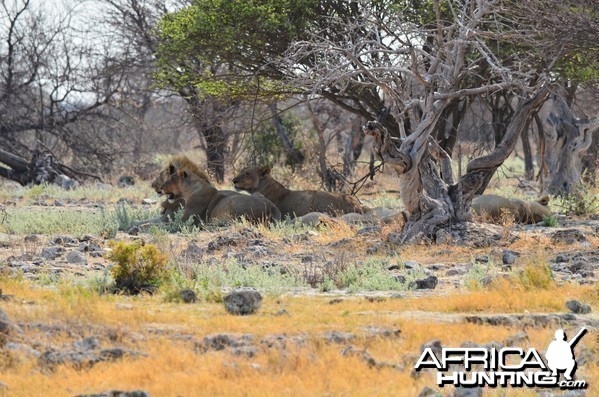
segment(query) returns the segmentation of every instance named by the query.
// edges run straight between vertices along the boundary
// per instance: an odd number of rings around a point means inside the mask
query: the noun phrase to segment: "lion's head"
[[[169,178],[179,170],[183,170],[190,174],[196,175],[208,183],[210,182],[208,175],[195,164],[186,156],[174,156],[151,184],[152,188],[159,194],[164,194],[162,187],[169,179]]]
[[[233,183],[236,189],[243,190],[250,192],[254,192],[258,187],[261,179],[267,176],[271,172],[271,168],[268,166],[251,166],[245,168],[241,170],[237,176],[232,179]]]

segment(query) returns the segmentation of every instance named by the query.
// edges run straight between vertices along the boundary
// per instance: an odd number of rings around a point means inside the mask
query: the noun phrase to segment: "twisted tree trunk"
[[[446,105],[443,101],[425,103],[424,116],[414,133],[408,136],[399,147],[390,139],[387,130],[378,122],[369,122],[364,127],[364,131],[375,137],[375,148],[377,156],[383,161],[392,165],[398,173],[402,200],[409,217],[401,236],[400,242],[411,242],[423,238],[436,240],[439,231],[458,223],[462,223],[470,219],[470,204],[475,195],[482,193],[496,170],[512,152],[518,139],[528,124],[529,117],[546,99],[549,94],[549,90],[546,86],[533,98],[520,103],[508,125],[503,136],[492,153],[473,160],[467,165],[467,173],[454,183],[450,156],[430,137]]]
[[[589,120],[580,120],[575,118],[563,97],[555,95],[553,99],[557,110],[549,114],[547,120],[554,128],[545,130],[546,150],[546,162],[548,166],[548,191],[553,194],[568,194],[577,185],[581,183],[582,167],[582,161],[591,145],[594,131],[599,128],[599,116]]]

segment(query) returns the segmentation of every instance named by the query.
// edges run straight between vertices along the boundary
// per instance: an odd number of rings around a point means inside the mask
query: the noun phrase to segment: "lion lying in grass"
[[[257,192],[261,193],[278,207],[283,217],[297,217],[302,216],[311,212],[320,212],[333,215],[349,213],[364,213],[366,210],[355,197],[346,194],[309,190],[296,191],[290,190],[274,179],[270,174],[271,168],[267,166],[260,167],[256,166],[244,168],[233,180],[236,189],[243,190],[253,193]]]
[[[493,195],[481,195],[473,199],[472,204],[472,208],[476,214],[483,216],[487,215],[494,221],[501,221],[507,212],[512,214],[516,223],[522,223],[533,224],[543,221],[543,219],[552,215],[551,211],[547,206],[549,198],[545,196],[537,201],[527,201],[519,199],[509,199],[501,196]]]
[[[228,191],[219,191],[205,179],[196,173],[192,173],[185,169],[178,169],[172,164],[167,168],[168,176],[165,181],[160,187],[160,191],[167,195],[169,203],[174,203],[182,198],[185,204],[182,219],[184,223],[192,217],[195,224],[202,222],[208,223],[238,219],[243,217],[254,222],[261,222],[281,220],[281,213],[274,204],[261,195],[246,195]]]
[[[186,156],[174,156],[170,161],[169,165],[163,169],[151,184],[152,188],[159,194],[163,194],[161,187],[170,178],[172,169],[179,170],[184,170],[189,173],[197,176],[201,179],[210,184],[209,176],[195,164]],[[185,206],[185,200],[181,197],[174,200],[170,200],[168,199],[161,203],[161,222],[167,222],[174,219],[175,213]],[[225,192],[236,193],[231,191],[222,191]]]

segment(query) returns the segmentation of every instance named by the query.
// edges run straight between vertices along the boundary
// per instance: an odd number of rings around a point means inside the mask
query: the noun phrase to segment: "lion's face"
[[[177,170],[175,166],[171,163],[164,169],[160,173],[151,184],[152,188],[160,195],[164,194],[162,187]]]
[[[249,192],[254,192],[258,188],[261,178],[265,177],[270,171],[270,167],[263,167],[253,166],[244,168],[232,181],[236,189],[241,190],[245,190]]]
[[[166,195],[169,202],[171,203],[175,201],[176,199],[181,197],[181,181],[185,178],[186,174],[183,170],[175,171],[172,173],[169,172],[175,170],[169,168],[163,171],[167,171],[168,176],[164,176],[164,179],[158,190],[162,193]],[[162,172],[161,175],[159,178],[162,176]]]
[[[257,188],[259,182],[259,178],[258,167],[246,167],[235,177],[234,177],[232,181],[236,189],[241,190],[245,190],[249,191],[253,190]]]

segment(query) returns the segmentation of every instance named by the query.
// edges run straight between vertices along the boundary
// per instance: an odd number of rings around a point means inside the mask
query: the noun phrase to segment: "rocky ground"
[[[531,390],[529,395],[592,395],[597,392],[598,372],[599,289],[599,218],[573,219],[560,216],[557,227],[471,224],[451,231],[446,245],[397,246],[394,223],[373,222],[366,224],[325,219],[270,228],[242,224],[177,234],[154,230],[147,233],[106,235],[100,231],[81,234],[0,233],[0,361],[0,395],[34,395],[19,391],[21,375],[34,372],[39,384],[54,385],[55,374],[69,367],[69,377],[82,377],[81,370],[91,374],[93,369],[152,361],[160,351],[155,342],[168,340],[187,353],[219,361],[224,383],[253,371],[268,379],[281,359],[286,363],[291,353],[309,362],[297,366],[309,370],[320,355],[325,362],[329,353],[348,359],[343,364],[370,371],[380,371],[382,379],[402,375],[410,386],[398,395],[438,395],[473,396],[501,391],[474,389],[438,389],[430,376],[412,371],[415,360],[425,347],[458,346],[526,346],[549,342],[556,327],[574,330],[585,326],[590,332],[576,357],[590,389],[578,391]],[[247,314],[238,323],[222,309],[221,299],[211,300],[206,286],[178,283],[169,292],[135,299],[98,295],[82,298],[83,303],[59,303],[74,287],[100,292],[112,265],[108,257],[112,240],[140,241],[160,247],[181,275],[226,268],[220,290],[225,294],[240,286],[256,287],[260,296],[251,298],[247,309],[243,297],[223,297],[228,311]],[[163,395],[156,384],[140,381],[126,391],[111,390],[111,382],[88,382],[88,387],[67,386],[47,395],[97,395],[128,396]],[[71,199],[45,200],[26,204],[6,202],[4,211],[55,208],[91,213],[102,208],[97,202]],[[306,394],[366,394],[368,388],[327,385]],[[536,280],[531,267],[549,273],[548,280]],[[74,313],[87,305],[90,301],[97,312]],[[365,275],[351,269],[377,269]],[[512,291],[529,302],[518,300],[505,291]],[[389,354],[401,345],[402,353]],[[332,315],[325,321],[317,313]],[[165,395],[198,395],[180,392]],[[182,317],[191,310],[196,317]],[[49,318],[44,312],[60,314]],[[144,308],[144,298],[152,308]],[[294,382],[289,390],[299,390]],[[372,394],[384,394],[380,388]],[[233,388],[230,395],[240,394]]]

